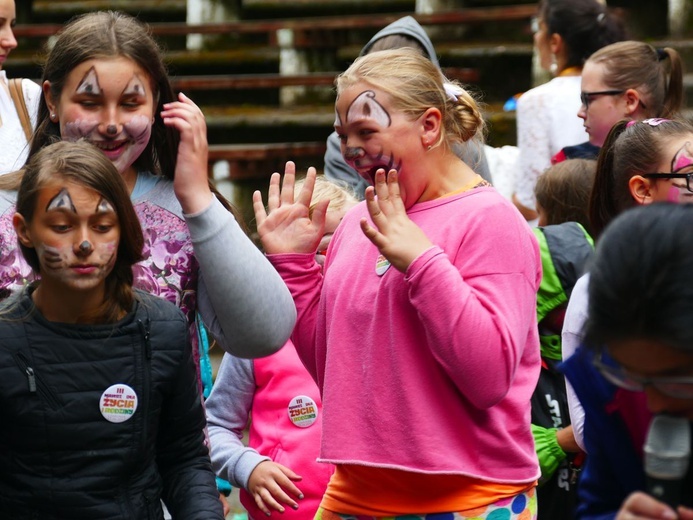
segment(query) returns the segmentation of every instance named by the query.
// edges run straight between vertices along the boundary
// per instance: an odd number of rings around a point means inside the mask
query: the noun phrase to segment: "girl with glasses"
[[[589,205],[589,217],[593,238],[597,240],[606,226],[622,212],[632,207],[666,201],[686,203],[693,202],[693,192],[689,191],[688,178],[681,178],[682,172],[693,171],[693,150],[689,151],[693,142],[693,125],[683,121],[659,119],[647,119],[640,122],[622,120],[615,125],[607,137],[600,153]],[[588,312],[587,287],[589,274],[580,278],[573,289],[567,309],[562,332],[562,352],[564,361],[575,353],[582,341],[582,330]],[[572,386],[575,382],[571,380],[567,387],[571,421],[576,439],[581,448],[586,449],[583,440],[584,412]]]
[[[620,119],[627,118],[635,120],[658,117],[665,118],[674,118],[680,109],[683,98],[683,80],[682,61],[677,51],[671,48],[657,49],[644,42],[626,41],[609,45],[597,51],[588,59],[583,68],[580,95],[581,105],[577,114],[584,122],[585,129],[589,135],[589,140],[579,145],[566,147],[553,158],[553,163],[572,158],[596,158],[610,130]]]
[[[606,229],[598,246],[590,274],[588,319],[585,325],[585,347],[566,364],[567,375],[574,384],[586,413],[584,441],[589,451],[580,487],[579,518],[653,519],[678,518],[682,520],[693,520],[693,464],[683,478],[680,505],[676,511],[643,492],[646,483],[641,452],[652,414],[667,414],[693,421],[693,306],[693,287],[686,282],[693,271],[693,206],[661,203],[629,210],[612,222]]]

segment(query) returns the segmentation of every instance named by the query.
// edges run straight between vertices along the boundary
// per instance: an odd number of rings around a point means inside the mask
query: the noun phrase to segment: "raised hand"
[[[366,191],[367,207],[373,223],[376,227],[371,226],[364,217],[360,223],[363,232],[395,268],[402,272],[406,270],[416,257],[433,245],[420,228],[408,217],[400,193],[397,171],[393,169],[388,173],[386,181],[384,169],[379,169],[375,177],[375,187],[368,187]]]
[[[254,499],[257,506],[267,515],[271,514],[270,508],[283,513],[285,509],[283,503],[294,509],[298,509],[298,503],[288,493],[302,500],[303,495],[293,481],[299,481],[303,478],[283,465],[268,460],[262,462],[256,466],[249,477],[248,486],[248,491]]]
[[[205,118],[199,107],[189,98],[180,92],[178,96],[179,101],[165,104],[161,116],[165,125],[173,127],[179,131],[181,137],[177,155],[176,171],[174,177],[174,190],[183,210],[187,214],[192,214],[203,210],[209,206],[212,197],[208,179],[208,144]]]
[[[264,206],[261,193],[256,190],[253,195],[253,207],[256,219],[258,233],[264,249],[267,254],[286,253],[315,253],[323,234],[328,200],[318,202],[310,217],[309,210],[317,171],[312,167],[308,169],[304,185],[296,198],[294,198],[295,164],[290,161],[286,163],[284,177],[280,187],[281,175],[276,172],[271,175],[268,193],[267,210]]]

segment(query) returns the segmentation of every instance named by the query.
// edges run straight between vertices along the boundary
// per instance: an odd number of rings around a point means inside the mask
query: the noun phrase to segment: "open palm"
[[[303,187],[297,197],[294,197],[295,169],[294,163],[289,161],[286,165],[282,183],[280,173],[272,173],[268,193],[267,209],[264,205],[261,193],[257,190],[253,195],[253,207],[256,219],[258,233],[264,249],[267,254],[290,253],[316,253],[323,232],[325,223],[325,215],[329,201],[325,200],[317,204],[311,215],[309,210],[316,174],[315,168],[309,167]]]

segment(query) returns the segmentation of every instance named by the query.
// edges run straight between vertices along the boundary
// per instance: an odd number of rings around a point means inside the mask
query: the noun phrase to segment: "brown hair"
[[[538,178],[535,188],[535,196],[538,204],[544,211],[548,225],[560,224],[564,222],[578,222],[589,232],[588,206],[590,193],[594,179],[597,161],[587,159],[570,159],[554,165],[549,168]]]
[[[132,60],[148,73],[155,101],[155,111],[151,137],[146,147],[134,163],[136,171],[149,171],[172,180],[174,176],[180,137],[178,131],[165,125],[160,115],[164,104],[178,100],[173,91],[160,47],[154,39],[148,26],[127,14],[110,11],[101,11],[78,16],[65,25],[47,51],[41,83],[49,80],[53,99],[58,100],[68,76],[79,64],[92,59],[122,57]],[[33,156],[47,144],[61,138],[59,123],[51,121],[45,98],[41,96],[37,118],[38,122],[30,146],[29,157]],[[243,226],[241,215],[218,191],[210,179],[210,189],[225,207],[231,212]],[[0,177],[0,189],[16,189],[21,172],[7,178]]]
[[[47,184],[56,178],[82,185],[99,193],[114,209],[118,219],[120,234],[116,261],[113,269],[106,279],[104,302],[87,316],[80,316],[80,320],[111,322],[117,321],[123,312],[129,312],[134,299],[132,266],[141,260],[144,240],[139,220],[132,205],[124,180],[113,164],[100,150],[84,141],[73,142],[59,141],[45,147],[32,156],[25,168],[17,196],[16,211],[22,215],[28,225],[33,219],[39,192]],[[26,261],[37,274],[41,271],[36,249],[24,246],[20,241],[19,246]]]
[[[656,49],[645,42],[633,41],[623,41],[604,47],[593,54],[588,61],[592,63],[604,65],[604,72],[602,80],[608,88],[621,90],[634,89],[639,92],[647,117],[656,117],[673,118],[680,111],[683,100],[683,68],[682,61],[677,51],[671,48]]]
[[[443,116],[440,136],[434,146],[445,145],[451,150],[455,142],[465,142],[475,139],[481,140],[485,126],[484,120],[477,102],[459,83],[446,79],[436,65],[411,47],[373,52],[358,58],[349,68],[336,79],[337,95],[350,86],[362,82],[367,83],[389,95],[394,108],[406,114],[410,120],[415,120],[431,107],[438,108]],[[444,83],[455,89],[454,100],[446,91]]]

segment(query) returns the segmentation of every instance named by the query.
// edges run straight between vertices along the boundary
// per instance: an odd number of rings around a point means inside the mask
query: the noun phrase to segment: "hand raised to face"
[[[374,187],[368,187],[366,191],[367,207],[373,223],[376,227],[371,226],[364,217],[360,223],[363,232],[395,268],[402,272],[406,271],[410,264],[423,252],[434,245],[419,227],[408,216],[403,202],[400,193],[397,171],[393,169],[388,172],[386,180],[385,169],[379,169],[376,173]]]

